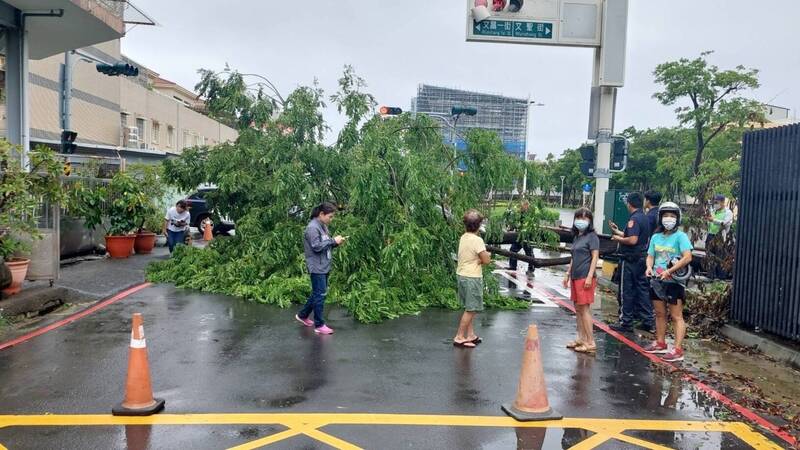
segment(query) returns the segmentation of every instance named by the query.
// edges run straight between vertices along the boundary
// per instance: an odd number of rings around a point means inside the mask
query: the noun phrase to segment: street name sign
[[[501,9],[482,9],[483,13],[474,13],[476,0],[467,0],[467,41],[536,44],[582,47],[600,47],[602,34],[602,21],[603,5],[602,0],[526,0],[519,10],[512,8],[511,1]]]

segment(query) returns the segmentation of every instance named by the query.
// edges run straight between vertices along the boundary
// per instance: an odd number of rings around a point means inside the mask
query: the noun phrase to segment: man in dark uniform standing
[[[625,332],[633,331],[634,321],[640,321],[642,329],[649,331],[654,330],[655,326],[652,303],[649,297],[649,282],[645,275],[646,271],[646,254],[651,232],[650,221],[643,211],[643,199],[641,193],[634,192],[627,195],[627,208],[631,215],[624,231],[620,230],[616,224],[609,220],[609,225],[613,233],[612,240],[619,242],[622,268],[621,273],[620,288],[622,305],[619,323],[610,327],[616,331]]]
[[[659,206],[663,195],[657,191],[649,191],[644,194],[644,206],[650,225],[651,234],[654,234],[656,229],[658,228],[659,214]]]

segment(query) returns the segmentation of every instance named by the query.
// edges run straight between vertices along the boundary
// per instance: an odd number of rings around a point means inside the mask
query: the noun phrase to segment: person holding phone
[[[326,325],[323,314],[324,303],[328,288],[328,280],[332,262],[332,250],[345,242],[346,238],[342,236],[329,237],[328,225],[332,222],[337,209],[332,203],[324,202],[312,210],[311,219],[304,232],[304,254],[311,281],[312,292],[303,308],[295,315],[295,319],[308,327],[314,327],[317,334],[326,335],[332,335],[335,331]],[[313,312],[315,320],[308,319]]]
[[[646,270],[646,255],[651,233],[649,220],[643,211],[643,196],[636,191],[628,194],[626,202],[630,217],[623,232],[613,221],[609,220],[609,225],[612,231],[612,240],[620,243],[621,267],[621,276],[619,289],[621,304],[619,323],[610,326],[617,332],[629,332],[633,331],[634,322],[639,321],[641,328],[650,332],[655,332],[655,323],[652,303],[649,294],[649,283],[645,274]]]
[[[167,237],[167,241],[169,252],[172,253],[177,245],[185,245],[187,231],[189,230],[190,218],[191,217],[186,200],[179,200],[174,207],[169,208],[166,214],[162,233]]]

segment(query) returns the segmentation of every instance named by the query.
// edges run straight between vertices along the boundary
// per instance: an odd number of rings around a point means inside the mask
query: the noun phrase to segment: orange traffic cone
[[[548,401],[541,358],[538,330],[535,325],[529,325],[527,337],[526,337],[517,395],[513,404],[502,404],[502,410],[512,417],[519,421],[559,420],[563,417],[551,408]]]
[[[146,347],[146,341],[144,336],[143,319],[141,313],[135,313],[133,316],[126,386],[125,398],[122,403],[112,408],[112,414],[122,416],[145,416],[154,414],[162,410],[165,405],[165,400],[153,398]]]
[[[204,241],[211,241],[213,238],[213,227],[212,222],[208,219],[207,218],[204,222],[204,235],[203,237]]]

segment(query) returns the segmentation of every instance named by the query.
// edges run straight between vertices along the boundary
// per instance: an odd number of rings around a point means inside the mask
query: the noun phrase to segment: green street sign
[[[542,39],[553,39],[553,24],[545,22],[530,22],[499,20],[488,20],[478,23],[474,23],[473,27],[475,36],[514,37],[519,38]]]

